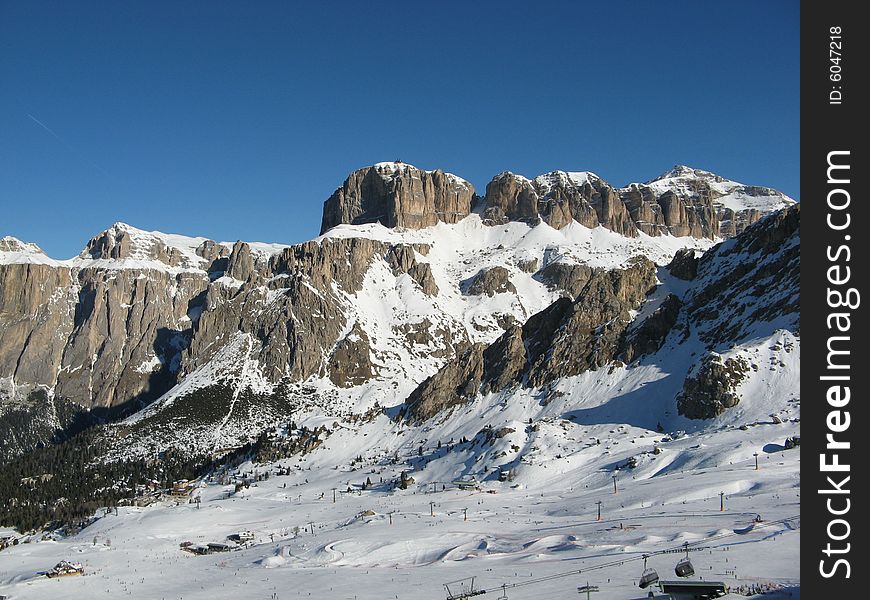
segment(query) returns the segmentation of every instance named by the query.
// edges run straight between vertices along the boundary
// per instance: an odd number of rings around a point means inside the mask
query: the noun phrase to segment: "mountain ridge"
[[[47,398],[118,415],[131,414],[174,389],[220,356],[252,367],[241,379],[263,393],[285,378],[300,386],[311,379],[324,381],[323,397],[340,397],[345,410],[368,410],[375,398],[385,406],[391,394],[409,395],[418,384],[475,344],[489,345],[565,295],[576,295],[595,272],[621,272],[640,256],[650,258],[658,274],[680,249],[708,250],[719,237],[708,237],[697,219],[679,217],[665,225],[667,211],[659,210],[660,224],[649,221],[651,236],[637,217],[652,206],[675,206],[689,216],[690,193],[740,193],[749,188],[702,171],[679,167],[657,179],[685,194],[681,199],[671,189],[629,187],[616,190],[592,173],[553,171],[531,180],[510,174],[482,198],[475,197],[469,184],[456,176],[393,162],[365,168],[363,178],[398,182],[388,194],[400,209],[391,228],[379,222],[337,224],[310,241],[293,245],[214,241],[204,238],[145,231],[120,222],[93,236],[79,255],[63,262],[48,258],[35,247],[6,237],[0,253],[0,349],[0,406],[22,406],[34,391],[47,394]],[[468,215],[452,212],[445,223],[438,215],[440,209],[468,201]],[[632,215],[620,193],[640,197]],[[360,204],[385,202],[382,187]],[[716,223],[711,196],[700,209]],[[586,214],[596,225],[589,228],[573,216]],[[398,222],[419,209],[430,216]],[[429,184],[408,181],[427,173]],[[659,194],[652,204],[643,194]],[[658,205],[660,197],[678,198]],[[559,222],[559,211],[571,218]]]

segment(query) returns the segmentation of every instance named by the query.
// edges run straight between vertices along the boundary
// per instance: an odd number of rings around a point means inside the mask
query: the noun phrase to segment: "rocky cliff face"
[[[574,221],[590,228],[601,226],[628,237],[635,237],[639,231],[651,236],[669,235],[701,238],[732,237],[770,212],[794,203],[789,197],[769,188],[743,185],[702,170],[679,166],[644,184],[635,183],[623,188],[615,188],[593,173],[553,171],[531,179],[509,172],[498,174],[487,184],[482,215],[484,222],[493,225],[516,221],[534,224],[542,220],[558,230]],[[473,186],[459,177],[439,170],[425,171],[403,163],[381,163],[355,171],[324,204],[321,233],[339,224],[359,224],[379,222],[388,227],[424,228],[440,222],[455,223],[470,214],[475,196]],[[102,252],[124,252],[122,238],[113,245],[100,242],[93,250]]]
[[[234,243],[149,232],[118,223],[91,239],[77,258],[54,261],[35,246],[10,238],[0,239],[0,420],[14,404],[16,420],[45,411],[64,415],[33,429],[44,439],[74,422],[77,409],[137,409],[172,390],[187,390],[232,372],[234,383],[213,397],[236,405],[242,385],[267,390],[278,382],[325,381],[339,391],[371,386],[384,400],[410,394],[409,415],[418,420],[482,393],[520,386],[542,387],[560,379],[658,352],[674,330],[699,336],[710,348],[746,337],[758,320],[790,319],[797,312],[798,248],[795,238],[800,209],[796,206],[751,227],[698,260],[694,249],[674,255],[673,243],[662,236],[687,235],[702,239],[695,248],[709,248],[727,208],[735,231],[784,197],[768,189],[746,187],[702,172],[677,170],[651,182],[617,190],[591,173],[552,172],[531,180],[505,172],[491,181],[479,214],[471,214],[474,190],[466,181],[440,171],[424,171],[399,163],[384,163],[354,172],[325,204],[323,228],[354,222],[359,229],[340,228],[315,240],[292,246]],[[690,292],[643,314],[643,323],[631,323],[656,284],[657,268],[649,259],[629,258],[648,250],[676,276],[692,281]],[[583,229],[566,227],[575,221],[587,228],[602,226],[622,235],[591,243]],[[365,224],[378,222],[398,228],[388,233]],[[437,223],[455,224],[436,232],[422,229]],[[771,288],[781,291],[775,302],[769,301]]]
[[[600,225],[626,236],[636,236],[637,229],[616,190],[592,173],[570,173],[555,171],[530,180],[509,172],[498,175],[488,184],[486,189],[484,218],[488,223],[497,224],[512,220],[533,223],[543,220],[556,229],[560,229],[574,220],[590,228]]]
[[[70,399],[85,407],[116,408],[132,401],[148,402],[168,390],[180,377],[206,364],[230,337],[238,332],[250,334],[259,340],[256,356],[259,369],[273,382],[286,375],[297,381],[323,373],[342,386],[371,370],[363,364],[344,381],[334,355],[346,355],[355,336],[341,334],[347,325],[344,294],[356,293],[373,260],[386,261],[396,275],[408,274],[428,296],[439,292],[427,263],[418,263],[412,246],[394,246],[363,238],[328,239],[284,248],[268,257],[258,255],[247,243],[237,242],[230,247],[190,238],[186,246],[170,246],[172,240],[118,224],[92,239],[79,259],[55,263],[21,262],[0,265],[0,376],[18,383],[21,394],[33,386],[46,386],[56,397]],[[363,331],[355,337],[366,339]]]
[[[502,390],[510,386],[540,387],[554,380],[600,368],[615,359],[620,347],[623,333],[631,321],[630,311],[635,310],[656,285],[655,265],[649,260],[639,259],[629,268],[593,271],[574,299],[561,298],[544,310],[534,315],[522,326],[514,325],[489,346],[478,344],[446,365],[412,392],[407,401],[407,416],[414,421],[424,421],[440,411],[467,401],[479,394]]]
[[[706,253],[698,262],[697,271],[691,293],[687,295],[685,309],[700,338],[710,345],[725,344],[750,335],[756,323],[781,320],[784,327],[797,330],[799,325],[800,271],[800,204],[795,204],[751,226],[740,235],[718,245]]]
[[[195,307],[197,297],[209,285],[206,273],[139,268],[108,269],[97,265],[106,255],[120,261],[143,249],[131,245],[130,231],[119,231],[105,232],[91,242],[84,253],[97,259],[39,264],[24,261],[0,266],[0,376],[25,386],[48,386],[56,397],[70,400],[87,407],[114,407],[136,400],[148,401],[163,393],[173,382],[180,352],[190,335],[192,324],[189,314]],[[177,264],[181,262],[176,253],[157,247],[155,255]]]
[[[247,275],[244,283],[210,286],[205,295],[202,311],[193,330],[190,343],[183,356],[183,370],[190,372],[208,363],[221,348],[220,340],[227,340],[237,333],[249,334],[257,343],[251,354],[258,368],[268,380],[276,381],[286,376],[297,382],[314,375],[328,375],[338,386],[359,380],[359,372],[370,371],[367,356],[360,356],[361,370],[353,370],[348,381],[341,377],[343,366],[329,359],[347,324],[345,294],[352,294],[360,288],[364,276],[374,260],[386,260],[394,249],[383,243],[363,238],[346,238],[309,242],[286,248],[272,257],[262,271],[243,272]],[[359,348],[347,334],[336,351],[345,356],[350,348]],[[241,256],[250,252],[245,250],[237,243],[233,253]],[[416,262],[407,264],[410,271]]]
[[[678,165],[663,175],[645,184],[633,184],[626,189],[636,189],[646,197],[660,197],[669,193],[674,194],[687,208],[695,213],[686,223],[693,236],[698,232],[709,232],[723,238],[736,236],[765,215],[795,204],[794,200],[771,188],[746,185],[729,180],[704,170]],[[672,219],[677,215],[672,211]]]
[[[483,216],[486,222],[494,225],[513,220],[534,223],[541,219],[559,230],[574,221],[590,228],[601,226],[625,236],[634,237],[639,231],[651,236],[668,235],[701,238],[730,237],[738,234],[765,214],[795,202],[773,189],[742,185],[704,171],[678,166],[662,176],[645,184],[633,184],[617,190],[593,173],[554,171],[537,177],[532,180],[509,172],[498,175],[487,186]]]
[[[393,162],[380,164],[354,171],[324,204],[321,234],[339,224],[358,224],[379,222],[388,227],[404,227],[417,229],[431,226],[439,222],[455,223],[470,213],[474,190],[471,184],[456,176],[439,170],[425,171],[403,163]]]
[[[625,361],[636,362],[661,350],[670,338],[672,350],[683,344],[701,344],[704,349],[685,379],[682,390],[674,397],[678,413],[692,419],[710,419],[741,402],[737,388],[750,370],[750,361],[739,355],[724,357],[718,353],[748,340],[764,339],[776,328],[799,331],[799,205],[795,204],[746,229],[741,235],[718,245],[697,260],[691,252],[680,252],[669,268],[694,283],[682,298],[672,293],[650,302],[655,307],[642,317],[638,310],[657,285],[656,266],[644,258],[627,268],[607,271],[556,263],[541,271],[540,278],[568,293],[521,325],[514,325],[490,345],[475,345],[419,385],[407,398],[405,415],[411,422],[422,422],[447,409],[463,405],[482,394],[508,391],[519,386],[544,389],[552,382]]]
[[[686,296],[678,327],[686,332],[692,331],[706,347],[707,352],[685,380],[676,401],[679,413],[693,419],[707,419],[715,417],[740,402],[740,396],[736,389],[750,371],[760,369],[758,365],[739,355],[724,357],[720,354],[746,339],[762,339],[770,333],[771,326],[798,333],[800,320],[800,204],[794,204],[748,227],[739,235],[716,246],[698,260],[694,284]]]

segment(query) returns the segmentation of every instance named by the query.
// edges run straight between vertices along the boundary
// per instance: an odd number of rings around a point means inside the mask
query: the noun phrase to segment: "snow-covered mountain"
[[[41,430],[62,432],[80,405],[86,412],[131,413],[161,397],[159,402],[131,418],[142,425],[205,382],[234,381],[234,398],[240,386],[265,393],[282,380],[309,391],[302,396],[332,412],[361,412],[406,398],[422,381],[476,344],[489,344],[565,296],[576,296],[593,271],[624,269],[642,256],[661,268],[684,247],[700,252],[714,245],[718,233],[740,213],[745,224],[794,202],[771,189],[745,186],[700,170],[678,167],[647,184],[615,189],[593,173],[554,171],[531,179],[505,172],[495,177],[481,199],[466,180],[441,171],[424,171],[403,163],[382,163],[354,172],[324,205],[324,234],[300,246],[241,242],[230,243],[145,231],[119,222],[91,239],[79,256],[66,260],[51,260],[36,246],[5,237],[0,248],[0,277],[3,281],[0,333],[0,404],[20,422],[29,412],[54,414],[62,402],[67,419],[50,418]],[[274,419],[267,410],[237,420],[220,409],[219,432],[204,434],[220,447],[233,447]],[[645,289],[632,290],[638,300],[624,309],[635,314],[659,273],[648,270]],[[5,451],[28,446],[25,435]],[[193,440],[198,434],[175,429],[177,435]],[[731,221],[716,221],[728,209]],[[47,436],[31,435],[34,444]]]
[[[720,226],[719,233],[720,237],[730,237],[737,234],[766,214],[796,204],[793,199],[771,188],[746,185],[726,179],[710,172],[681,165],[677,165],[671,170],[659,177],[644,184],[631,184],[626,188],[630,190],[637,189],[643,191],[648,187],[658,198],[669,192],[679,197],[712,201]]]
[[[348,487],[365,473],[382,509],[408,507],[407,494],[471,477],[493,493],[561,498],[532,512],[553,525],[557,512],[573,513],[559,489],[569,481],[585,508],[619,468],[649,489],[622,503],[626,519],[640,518],[646,497],[704,503],[715,494],[713,468],[745,462],[758,447],[778,448],[799,431],[799,204],[772,189],[741,185],[704,171],[679,167],[646,184],[615,188],[593,173],[554,171],[531,179],[505,172],[493,178],[481,199],[467,181],[442,171],[424,171],[399,162],[374,165],[353,173],[325,203],[322,235],[300,245],[229,242],[143,231],[119,222],[91,239],[78,257],[58,261],[11,237],[0,240],[0,426],[16,432],[0,441],[0,458],[8,458],[51,442],[83,455],[84,468],[114,475],[91,496],[112,503],[133,501],[143,472],[157,465],[213,474],[250,457],[264,464],[242,468],[271,473],[293,488],[311,480],[305,495]],[[490,555],[495,543],[516,567],[535,553],[550,557],[553,545],[521,526],[508,538],[493,537],[482,550],[464,533],[451,548],[435,543],[424,555],[468,557]],[[376,561],[354,541],[322,548],[296,547],[306,568],[315,563],[359,568],[410,561],[392,548]],[[42,469],[50,450],[31,452],[13,475],[49,496],[58,479],[37,482],[26,469]],[[668,492],[666,484],[689,470],[709,473],[701,491]],[[776,495],[791,487],[797,465],[789,462],[766,482]],[[643,548],[676,542],[678,536],[618,542],[606,535],[595,542]],[[743,495],[753,488],[736,474],[726,476],[729,493]],[[335,531],[356,531],[372,520],[352,516]],[[228,508],[217,491],[202,491],[216,511]],[[265,517],[274,536],[282,513],[277,507]],[[10,488],[1,499],[16,507],[23,500]],[[279,553],[262,564],[274,567],[289,562]],[[581,552],[582,543],[559,541],[568,552]],[[278,498],[254,492],[252,498],[261,504]],[[84,429],[89,437],[64,440]]]

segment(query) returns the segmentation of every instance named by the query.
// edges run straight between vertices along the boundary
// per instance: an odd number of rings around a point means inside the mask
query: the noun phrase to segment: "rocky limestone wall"
[[[464,287],[464,293],[468,295],[483,295],[492,296],[498,293],[516,293],[516,288],[510,280],[510,271],[504,267],[500,266],[494,266],[480,271],[469,280]]]
[[[633,184],[618,190],[593,174],[555,171],[530,179],[508,172],[499,173],[487,184],[481,215],[486,224],[497,225],[516,220],[534,225],[542,220],[558,230],[575,221],[589,228],[601,226],[628,237],[635,237],[641,232],[651,236],[670,235],[712,239],[734,237],[765,215],[763,211],[753,208],[734,210],[719,202],[723,194],[737,192],[742,198],[757,197],[762,205],[780,205],[788,200],[772,189],[729,182],[713,173],[676,166],[671,172],[646,184]],[[440,222],[455,223],[469,214],[475,199],[473,187],[466,181],[442,171],[424,171],[399,162],[378,164],[354,171],[324,204],[321,233],[339,224],[358,224],[379,222],[389,227],[424,228]],[[674,189],[667,189],[662,180],[673,181]]]
[[[340,386],[358,385],[373,374],[365,331],[347,330],[348,296],[358,291],[370,266],[383,259],[397,276],[406,274],[430,297],[439,294],[430,265],[417,259],[430,251],[426,244],[393,245],[364,238],[325,239],[292,246],[270,256],[238,241],[230,249],[207,239],[192,251],[166,247],[161,237],[119,224],[92,239],[82,254],[85,260],[70,266],[29,262],[0,264],[0,377],[12,382],[22,398],[38,386],[43,386],[55,396],[89,408],[135,408],[158,397],[181,379],[207,362],[241,332],[255,340],[248,355],[252,367],[274,382],[286,376],[297,382],[313,375],[327,376]],[[173,256],[183,256],[185,266],[200,258],[196,268],[172,268]],[[6,251],[21,252],[25,247],[9,238]],[[155,260],[167,266],[153,266]]]
[[[454,223],[470,214],[475,189],[468,182],[440,170],[426,171],[400,163],[385,163],[358,170],[352,173],[324,204],[321,233],[339,224],[358,224],[379,222],[388,227],[404,227],[418,229],[433,225],[439,222]]]
[[[416,260],[415,251],[428,254],[428,246],[418,245],[399,244],[391,247],[385,258],[390,266],[394,275],[407,274],[418,284],[423,292],[430,296],[436,296],[439,290],[430,267],[429,263],[421,263]]]
[[[521,221],[535,224],[540,221],[538,209],[538,195],[531,182],[527,179],[509,172],[505,172],[493,178],[487,185],[485,199],[485,217],[495,224],[507,221]]]
[[[576,375],[605,365],[615,359],[620,349],[623,333],[631,320],[630,311],[638,308],[656,284],[655,264],[646,259],[637,259],[634,264],[624,269],[593,271],[575,298],[562,297],[522,325],[513,324],[490,346],[475,345],[464,354],[448,363],[414,390],[406,402],[408,419],[419,422],[428,419],[442,410],[468,401],[478,394],[502,390],[511,386],[539,387],[559,378]]]
[[[23,383],[53,386],[63,363],[64,348],[74,326],[74,311],[78,299],[77,290],[78,282],[69,269],[37,264],[9,264],[0,266],[0,377]]]
[[[783,324],[790,322],[796,331],[799,325],[800,301],[800,204],[796,204],[769,216],[747,228],[743,233],[713,248],[698,259],[694,281],[698,283],[687,299],[685,309],[701,339],[711,347],[738,339],[760,322],[770,322],[785,317]]]
[[[494,225],[513,220],[536,223],[541,219],[559,230],[574,221],[590,228],[601,226],[628,237],[636,237],[639,231],[654,236],[667,234],[703,238],[713,238],[720,235],[719,212],[715,209],[710,195],[696,197],[680,196],[671,191],[658,194],[650,187],[635,185],[622,190],[616,190],[599,178],[589,176],[581,183],[557,171],[539,177],[532,181],[509,172],[499,174],[487,186],[483,214],[485,222]]]
[[[695,279],[697,275],[698,264],[698,260],[693,249],[686,248],[678,250],[666,268],[671,275],[678,278],[686,281],[690,281]]]
[[[117,270],[26,264],[0,264],[0,377],[8,377],[21,384],[39,384],[53,389],[54,395],[90,407],[115,407],[134,400],[151,400],[174,384],[174,371],[192,324],[188,313],[195,307],[197,298],[207,287],[208,279],[204,273],[124,269]]]

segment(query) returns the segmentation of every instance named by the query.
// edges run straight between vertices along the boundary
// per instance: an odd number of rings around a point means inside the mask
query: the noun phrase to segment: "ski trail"
[[[215,446],[217,446],[221,432],[228,422],[233,412],[236,403],[244,382],[246,380],[248,368],[250,361],[250,354],[253,348],[252,336],[247,336],[248,346],[245,352],[238,384],[233,394],[228,412],[220,424],[216,429],[213,435]]]

